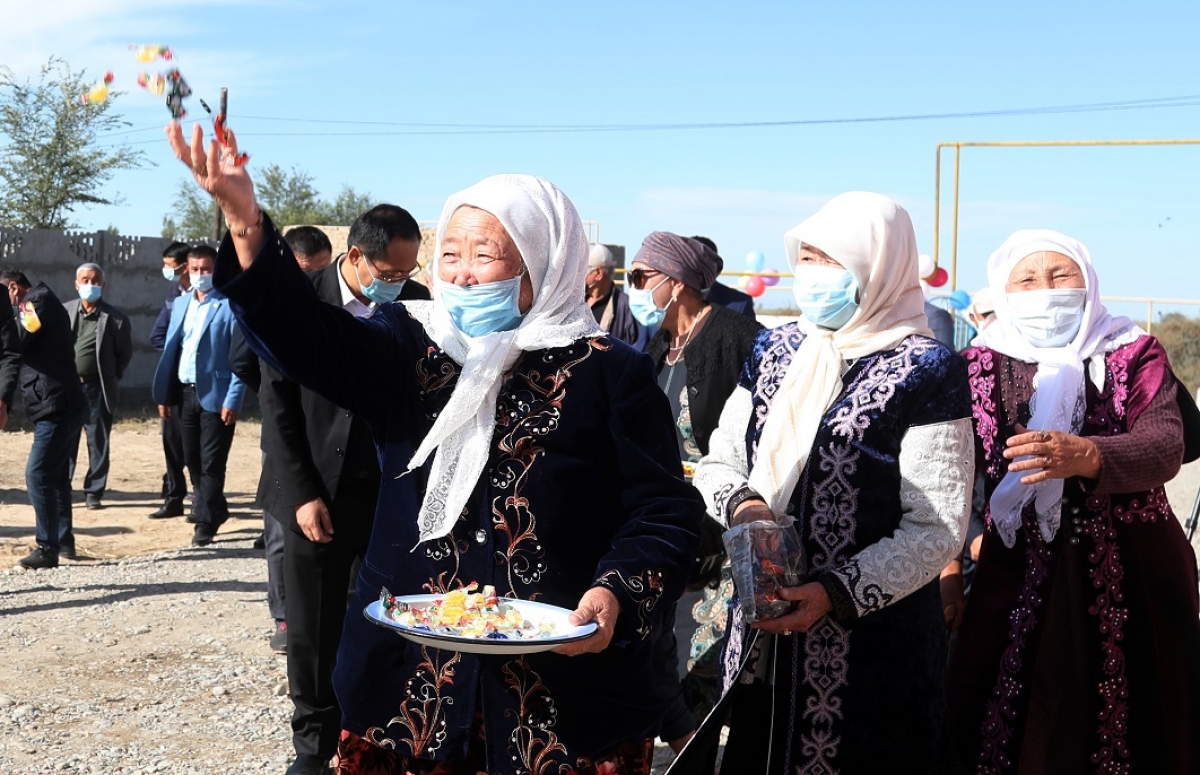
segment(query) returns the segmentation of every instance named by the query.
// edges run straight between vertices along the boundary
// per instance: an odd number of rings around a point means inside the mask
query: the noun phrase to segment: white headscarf
[[[775,514],[781,515],[807,461],[822,418],[841,391],[843,362],[894,348],[913,333],[930,336],[918,274],[918,255],[914,231],[907,211],[885,196],[866,192],[848,192],[831,199],[818,212],[784,235],[788,264],[795,269],[801,242],[819,248],[853,274],[859,286],[859,308],[842,328],[832,332],[800,319],[806,337],[792,359],[762,431],[755,465],[749,476],[750,486],[763,496]]]
[[[1085,405],[1085,362],[1094,382],[1102,388],[1105,366],[1103,355],[1145,334],[1128,318],[1111,316],[1100,299],[1098,280],[1085,245],[1053,230],[1020,230],[1011,235],[988,259],[988,280],[997,319],[972,342],[1028,363],[1037,363],[1029,429],[1078,433],[1083,423]],[[1007,286],[1012,271],[1019,261],[1038,252],[1054,252],[1068,256],[1079,266],[1085,281],[1086,298],[1080,327],[1072,342],[1057,348],[1036,348],[1012,325]],[[1063,479],[1053,478],[1034,485],[1021,485],[1020,478],[1030,472],[1007,473],[991,497],[991,518],[1006,546],[1012,546],[1021,523],[1021,511],[1031,500],[1035,503],[1040,531],[1047,542],[1053,538],[1060,524]]]
[[[433,302],[406,302],[406,306],[440,348],[463,367],[452,395],[408,464],[409,471],[419,467],[433,454],[432,472],[419,514],[420,542],[448,535],[486,467],[495,425],[496,402],[504,375],[525,351],[566,346],[585,337],[604,335],[583,297],[589,247],[581,220],[570,200],[550,182],[530,175],[496,175],[449,197],[440,217],[431,267]],[[438,272],[442,241],[452,214],[463,205],[481,209],[498,218],[520,252],[533,286],[533,303],[517,328],[472,339],[457,329],[441,299],[442,282]]]

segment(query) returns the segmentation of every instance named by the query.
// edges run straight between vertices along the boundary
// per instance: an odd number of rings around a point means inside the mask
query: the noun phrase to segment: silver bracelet
[[[264,218],[264,214],[261,208],[258,208],[258,217],[254,224],[234,231],[236,237],[243,238],[251,234],[262,226]]]

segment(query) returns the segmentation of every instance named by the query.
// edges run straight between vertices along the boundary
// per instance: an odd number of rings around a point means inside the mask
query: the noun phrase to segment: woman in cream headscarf
[[[960,545],[972,479],[970,409],[966,372],[960,357],[931,338],[925,322],[914,232],[906,211],[877,193],[852,192],[836,197],[784,237],[802,317],[799,322],[763,331],[695,477],[712,513],[730,524],[793,517],[809,558],[809,582],[782,592],[798,605],[792,613],[755,625],[773,637],[761,638],[739,676],[746,626],[735,609],[726,659],[726,686],[733,689],[731,731],[725,759],[743,773],[929,772],[936,765],[944,715],[945,630],[936,576]]]
[[[1162,488],[1175,475],[1185,454],[1180,405],[1191,408],[1189,392],[1181,389],[1158,342],[1127,319],[1111,316],[1101,301],[1097,277],[1086,247],[1068,236],[1050,230],[1025,230],[1014,233],[988,260],[988,279],[997,317],[967,351],[978,436],[977,459],[988,498],[988,524],[950,671],[950,702],[957,746],[964,767],[978,773],[1179,773],[1200,771],[1200,618],[1195,558]]]
[[[680,595],[696,551],[702,503],[683,479],[668,408],[647,358],[599,331],[582,295],[588,248],[579,216],[566,196],[546,180],[524,175],[495,176],[450,197],[440,218],[433,266],[433,302],[382,305],[366,320],[320,301],[271,222],[257,207],[246,167],[226,163],[214,142],[206,155],[198,126],[189,147],[176,124],[168,130],[175,152],[224,209],[231,230],[218,257],[215,280],[231,300],[255,350],[297,382],[351,411],[368,425],[377,446],[382,482],[372,534],[338,653],[334,682],[343,715],[340,773],[603,773],[649,775],[650,739],[665,708],[644,688],[654,683],[649,639],[669,605]],[[574,611],[573,623],[596,622],[597,634],[548,653],[487,657],[417,645],[357,615],[386,588],[396,595],[445,592],[473,583],[494,586],[499,595],[547,603]]]

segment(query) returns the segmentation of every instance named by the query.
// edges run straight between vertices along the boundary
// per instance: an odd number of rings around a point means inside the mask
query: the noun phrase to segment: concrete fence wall
[[[0,265],[23,270],[32,283],[45,282],[64,302],[77,296],[74,284],[76,270],[81,263],[92,262],[102,266],[106,277],[104,299],[126,313],[130,317],[135,354],[122,382],[122,404],[128,408],[149,401],[149,389],[158,360],[158,352],[149,344],[149,337],[155,320],[164,303],[169,284],[161,276],[162,252],[171,241],[161,237],[126,237],[105,232],[83,233],[36,229],[17,229],[0,227]]]

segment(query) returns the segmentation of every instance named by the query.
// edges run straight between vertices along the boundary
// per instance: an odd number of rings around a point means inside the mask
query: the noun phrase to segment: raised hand
[[[239,155],[236,137],[231,129],[225,128],[223,141],[209,140],[206,148],[203,129],[199,123],[193,125],[190,144],[185,140],[182,126],[177,122],[171,122],[166,128],[166,133],[174,154],[191,172],[198,185],[213,197],[222,211],[237,244],[239,258],[244,268],[249,265],[261,244],[261,230],[256,228],[261,222],[262,213],[256,202],[253,183],[244,164],[237,163]]]

